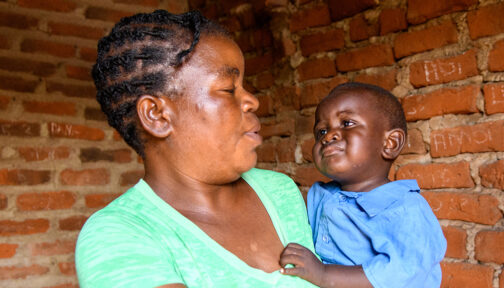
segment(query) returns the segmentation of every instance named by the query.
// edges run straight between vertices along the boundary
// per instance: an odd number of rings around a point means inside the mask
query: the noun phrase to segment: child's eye
[[[350,120],[343,120],[342,123],[343,127],[350,127],[355,125],[355,122],[354,122]]]
[[[320,139],[321,138],[325,135],[327,134],[327,129],[320,129],[316,131],[316,139]]]
[[[222,91],[232,94],[234,94],[236,90],[236,87],[233,87],[229,89],[225,89]]]

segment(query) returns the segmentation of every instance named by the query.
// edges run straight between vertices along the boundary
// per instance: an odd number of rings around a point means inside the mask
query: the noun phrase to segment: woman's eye
[[[229,89],[225,89],[222,91],[228,92],[226,93],[234,94],[236,90],[236,88],[234,87]]]

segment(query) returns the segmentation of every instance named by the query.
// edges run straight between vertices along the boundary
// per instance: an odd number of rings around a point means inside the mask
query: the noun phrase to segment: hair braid
[[[140,96],[147,94],[155,96],[166,95],[176,95],[180,93],[172,82],[177,70],[187,59],[199,41],[201,33],[212,35],[219,35],[230,38],[229,34],[219,26],[203,17],[197,10],[182,14],[172,14],[162,10],[157,10],[151,13],[141,13],[121,19],[114,27],[110,33],[99,41],[97,60],[92,70],[92,74],[97,90],[97,99],[107,117],[109,125],[115,128],[123,138],[140,156],[144,157],[142,134],[138,124],[136,109],[136,104]]]

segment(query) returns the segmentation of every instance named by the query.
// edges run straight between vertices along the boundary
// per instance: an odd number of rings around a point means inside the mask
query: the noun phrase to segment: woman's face
[[[178,153],[170,156],[173,165],[179,172],[196,180],[211,184],[219,184],[228,183],[239,178],[241,174],[255,166],[257,158],[255,148],[261,144],[262,139],[258,132],[260,128],[260,122],[254,113],[257,109],[259,104],[257,99],[245,90],[242,84],[244,73],[244,59],[240,49],[232,40],[219,36],[207,36],[203,35],[197,45],[193,55],[182,67],[177,77],[182,88],[182,94],[174,100],[177,115],[172,124],[174,129],[168,144]]]

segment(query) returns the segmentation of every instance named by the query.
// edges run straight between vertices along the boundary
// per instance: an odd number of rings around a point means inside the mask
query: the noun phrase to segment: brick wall
[[[234,34],[246,57],[246,88],[257,96],[261,104],[258,113],[261,118],[264,143],[259,149],[259,167],[281,171],[291,176],[305,193],[314,180],[324,180],[313,167],[311,155],[313,115],[316,104],[335,85],[348,81],[360,81],[379,85],[390,90],[401,100],[408,119],[409,143],[389,174],[392,179],[416,178],[442,225],[448,242],[448,250],[443,265],[444,277],[442,287],[504,287],[504,19],[504,2],[491,0],[361,0],[220,0],[136,0],[0,0],[0,287],[76,287],[73,252],[78,231],[87,217],[119,195],[142,176],[142,163],[107,124],[94,98],[94,89],[88,73],[96,55],[96,41],[109,31],[115,21],[128,14],[162,8],[176,13],[198,8],[207,16],[218,21]]]

